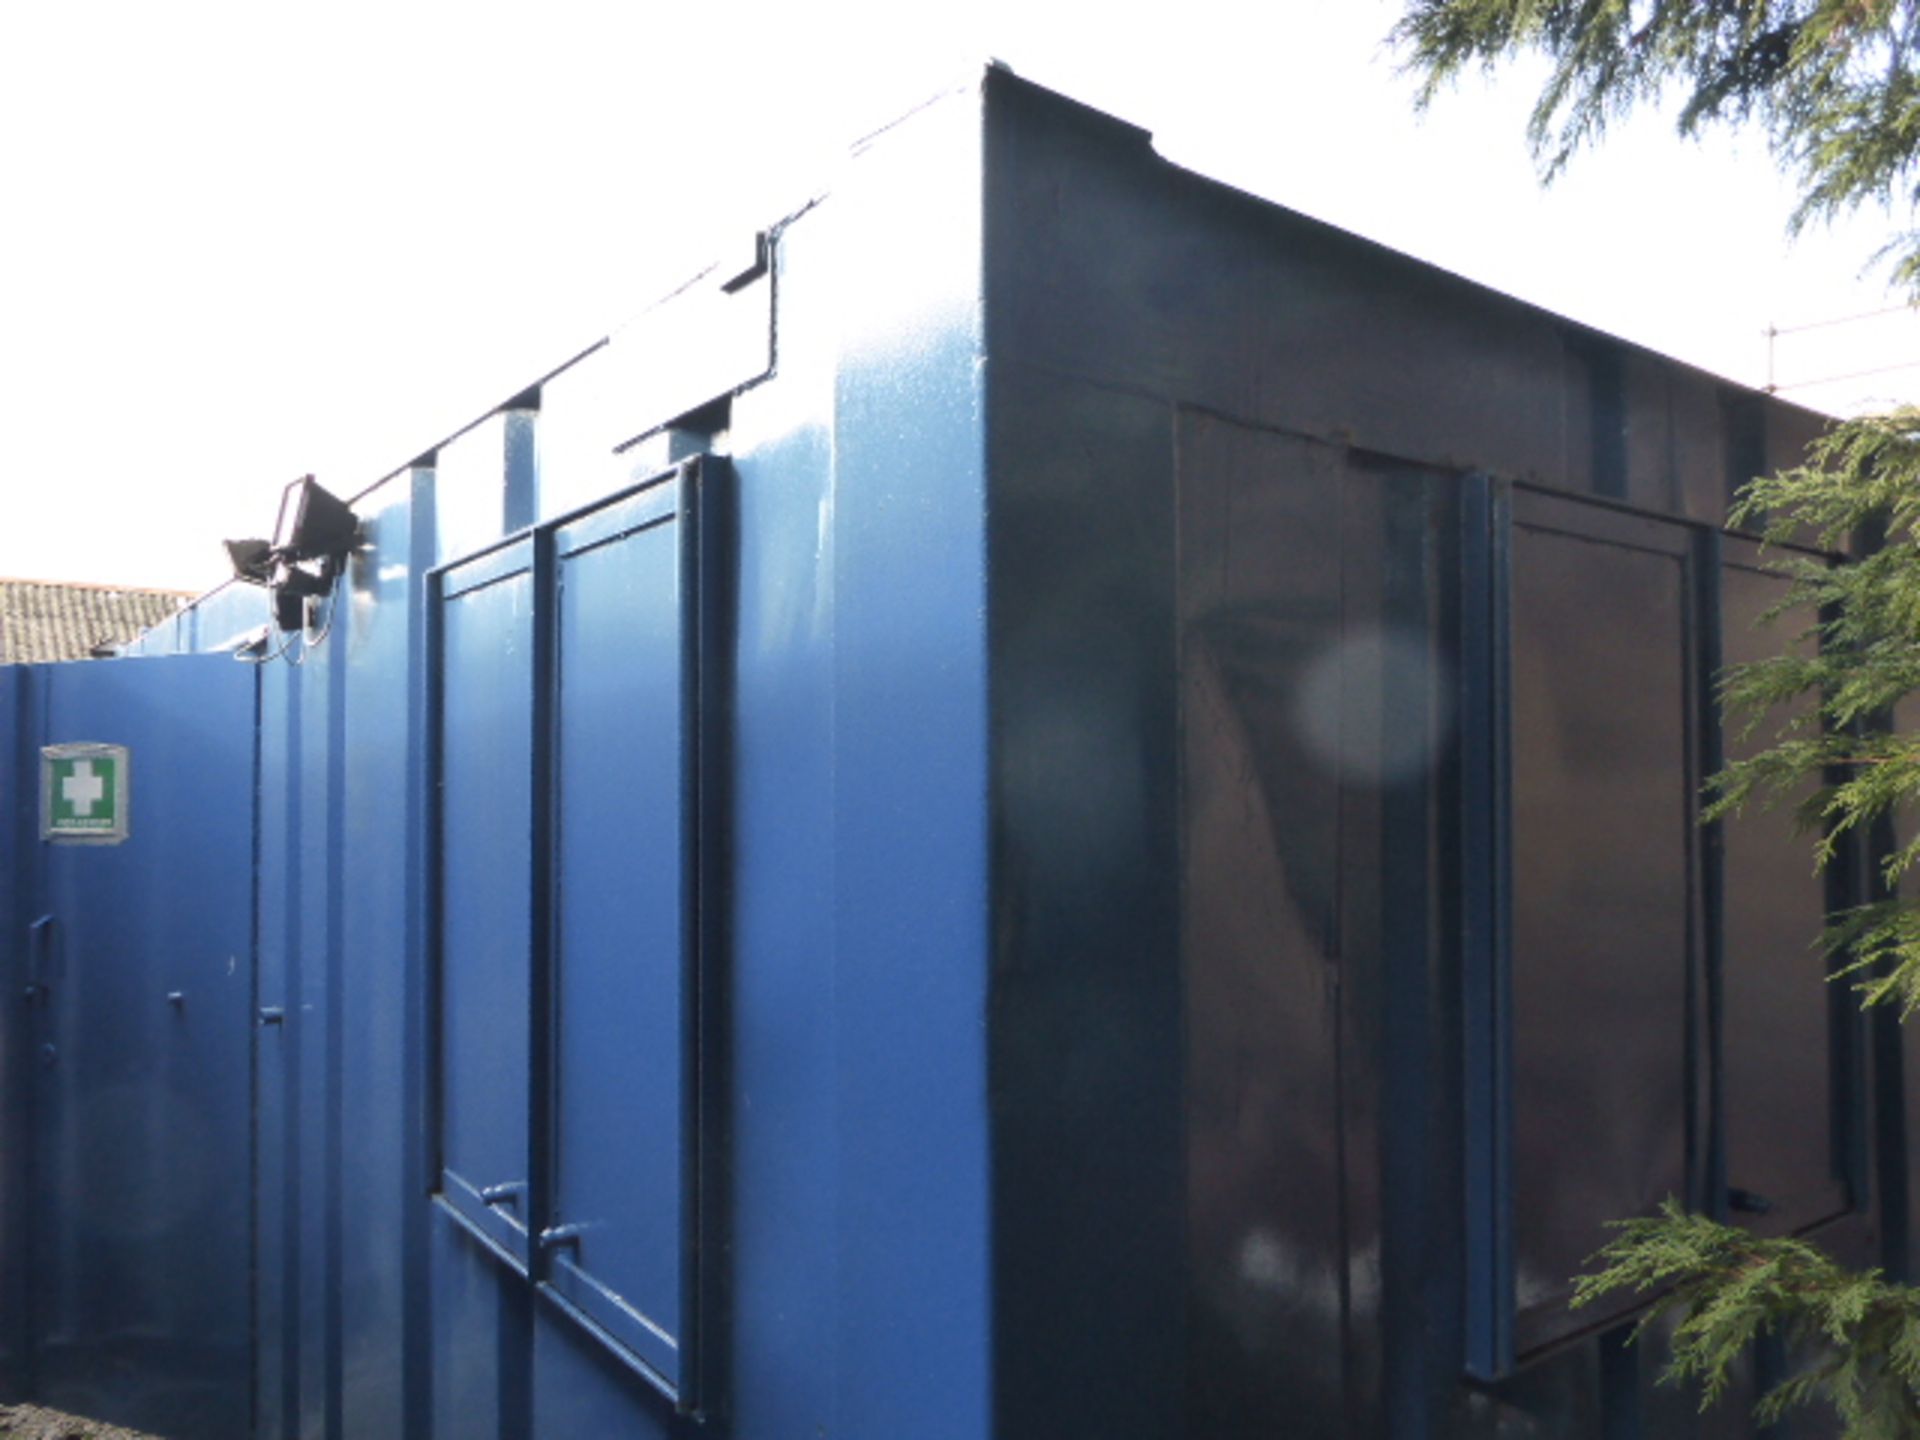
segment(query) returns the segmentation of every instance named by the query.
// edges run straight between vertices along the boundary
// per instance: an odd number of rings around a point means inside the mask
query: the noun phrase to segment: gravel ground
[[[157,1440],[142,1433],[32,1405],[0,1405],[0,1440]]]

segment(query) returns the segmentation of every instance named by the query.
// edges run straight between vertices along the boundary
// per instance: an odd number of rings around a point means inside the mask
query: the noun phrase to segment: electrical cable
[[[305,663],[308,656],[330,636],[337,610],[340,577],[336,577],[327,594],[326,618],[316,633],[310,630],[305,621],[305,616],[299,631],[302,644],[298,657],[290,660],[290,664],[297,668]]]
[[[1770,337],[1793,334],[1857,322],[1899,312],[1916,313],[1917,306],[1908,304],[1900,304],[1880,308],[1875,310],[1783,327],[1769,325],[1765,333]]]
[[[235,658],[244,663],[259,665],[268,664],[285,656],[291,643],[291,634],[287,633],[283,637],[280,647],[271,653],[262,652],[259,656],[249,656],[236,651]],[[270,589],[264,591],[268,615],[266,635],[274,634],[276,619],[274,614],[272,593]]]
[[[1893,372],[1920,368],[1920,360],[1912,360],[1843,374],[1769,386],[1770,393],[1866,378]]]

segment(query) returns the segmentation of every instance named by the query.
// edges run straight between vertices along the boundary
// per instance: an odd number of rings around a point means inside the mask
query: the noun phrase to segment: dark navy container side
[[[1064,380],[1011,360],[990,362],[990,500],[994,865],[993,1043],[995,1246],[995,1429],[1000,1436],[1054,1435],[1068,1412],[1091,1433],[1117,1437],[1175,1434],[1182,1414],[1181,1191],[1189,1160],[1181,1144],[1182,1003],[1179,966],[1174,597],[1173,409],[1117,390]]]
[[[1708,640],[1696,572],[1700,527],[1720,525],[1734,484],[1797,457],[1820,420],[1779,403],[1728,404],[1723,383],[1166,165],[1140,132],[997,71],[987,77],[989,454],[1006,533],[1030,548],[1171,489],[1179,495],[1181,954],[1161,961],[1185,1007],[1184,1339],[1164,1332],[1174,1306],[1116,1321],[1110,1308],[1046,1332],[1046,1359],[1023,1371],[1031,1306],[1087,1287],[1065,1283],[1076,1236],[1010,1249],[1069,1181],[997,1168],[999,1273],[999,1404],[1044,1434],[1099,1403],[1066,1376],[1081,1337],[1108,1338],[1132,1387],[1157,1339],[1183,1347],[1187,1425],[1224,1435],[1323,1426],[1327,1434],[1692,1433],[1696,1425],[1591,1318],[1568,1319],[1553,1294],[1602,1232],[1587,1225],[1672,1191],[1690,1194],[1723,1136],[1709,1125],[1708,1094],[1753,1085],[1750,1061],[1797,1005],[1823,1006],[1819,975],[1747,954],[1728,1050],[1745,1068],[1725,1073],[1707,1059],[1699,845],[1691,822]],[[1645,951],[1661,1032],[1582,1040],[1533,927],[1501,965],[1523,1008],[1496,1016],[1495,1129],[1517,1125],[1525,1226],[1494,1231],[1494,1244],[1527,1262],[1480,1301],[1524,1318],[1522,1368],[1490,1389],[1463,1383],[1470,1277],[1461,1268],[1468,1137],[1461,1010],[1455,819],[1463,807],[1541,807],[1556,737],[1497,695],[1491,720],[1531,755],[1511,790],[1462,792],[1451,690],[1456,628],[1491,620],[1615,651],[1633,637],[1645,680],[1630,683],[1651,749],[1622,761],[1663,807],[1663,941]],[[1497,508],[1499,596],[1491,615],[1460,592],[1454,499],[1470,471],[1594,498],[1594,510],[1525,503],[1557,518],[1530,540]],[[1632,1196],[1562,1185],[1572,1155],[1540,1117],[1611,1088],[1622,1098],[1587,1142],[1634,1176]],[[1746,1167],[1828,1195],[1852,1172],[1820,1135],[1792,1132]],[[1100,629],[1051,612],[1052,594],[995,571],[996,626],[1072,628],[1079,665]],[[1101,475],[1099,497],[1043,522],[1023,510],[1054,452],[1084,457]],[[1180,413],[1176,464],[1155,461],[1143,435],[1117,460],[1101,447],[1156,404]],[[1531,820],[1523,887],[1491,902],[1554,914],[1543,849],[1572,842]],[[1857,1201],[1784,1210],[1852,1254],[1872,1233]],[[1631,547],[1584,579],[1541,561],[1573,530]],[[1665,630],[1607,633],[1607,614],[1636,614],[1628,575],[1659,583]],[[1005,1088],[1024,1121],[1065,1083],[1032,1067]],[[1137,1191],[1105,1212],[1090,1194],[1075,1236],[1152,1213]],[[1809,1092],[1855,1062],[1810,1031]],[[1766,890],[1758,841],[1732,856],[1741,903]],[[1159,1169],[1149,1125],[1130,1137],[1131,1184]],[[1010,1006],[996,1033],[996,1065],[1037,1012]],[[1836,1135],[1865,1122],[1861,1097],[1834,1093]],[[998,934],[1018,941],[1031,916],[999,895]],[[1125,1060],[1152,1073],[1165,1044],[1142,1031]],[[1076,1002],[1073,1054],[1109,1012]],[[1023,672],[996,653],[996,715]],[[1066,576],[1098,565],[1063,543],[1051,566]],[[1703,1421],[1704,1433],[1746,1433],[1732,1406]],[[995,1130],[999,1161],[1022,1154],[1013,1122]],[[1538,708],[1541,655],[1531,649],[1523,699]],[[1070,398],[1106,390],[1127,396],[1096,412]],[[1050,1136],[1067,1155],[1087,1137],[1060,1123]],[[1134,1250],[1128,1272],[1152,1288],[1152,1261]],[[1036,1259],[1052,1279],[1016,1300]],[[1136,558],[1131,583],[1144,595],[1154,567]],[[1620,810],[1609,847],[1639,822]]]

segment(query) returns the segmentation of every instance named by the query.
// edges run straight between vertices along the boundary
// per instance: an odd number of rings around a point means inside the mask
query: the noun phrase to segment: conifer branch
[[[1672,1316],[1671,1359],[1663,1379],[1699,1385],[1703,1410],[1724,1396],[1755,1342],[1777,1336],[1806,1363],[1760,1399],[1755,1416],[1766,1424],[1805,1406],[1828,1405],[1842,1423],[1845,1440],[1912,1440],[1920,1435],[1920,1289],[1888,1282],[1878,1270],[1851,1271],[1801,1240],[1760,1238],[1685,1210],[1670,1198],[1657,1215],[1616,1223],[1614,1237],[1592,1260],[1599,1268],[1576,1282],[1575,1307],[1622,1291],[1659,1298],[1635,1328],[1639,1340],[1663,1317]]]
[[[1808,835],[1813,866],[1829,865],[1849,838],[1889,819],[1916,836],[1880,862],[1884,899],[1833,916],[1819,939],[1831,973],[1868,1005],[1894,1005],[1903,1018],[1920,1010],[1920,899],[1896,897],[1896,886],[1920,865],[1920,729],[1920,713],[1901,713],[1920,686],[1920,407],[1836,425],[1799,465],[1745,486],[1730,523],[1759,531],[1786,589],[1764,618],[1782,639],[1780,654],[1728,670],[1717,689],[1736,757],[1708,782],[1706,821],[1732,823],[1750,806],[1786,808]],[[1897,224],[1879,255],[1896,284],[1920,301],[1920,0],[1409,0],[1394,34],[1427,106],[1457,77],[1529,52],[1546,58],[1549,70],[1528,122],[1528,139],[1547,180],[1641,102],[1674,94],[1683,136],[1720,124],[1755,124],[1800,187],[1793,230],[1866,205],[1883,207]],[[1700,1385],[1704,1406],[1720,1397],[1756,1339],[1774,1335],[1787,1341],[1798,1367],[1757,1404],[1762,1422],[1805,1407],[1830,1407],[1849,1440],[1920,1440],[1920,1290],[1840,1266],[1804,1240],[1759,1238],[1668,1203],[1658,1215],[1624,1222],[1577,1287],[1577,1305],[1624,1291],[1650,1300],[1639,1330],[1673,1317],[1671,1379]],[[1848,563],[1835,563],[1820,552],[1851,552]]]

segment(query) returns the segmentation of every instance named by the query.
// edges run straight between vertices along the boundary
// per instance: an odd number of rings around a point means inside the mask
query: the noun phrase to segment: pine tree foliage
[[[1881,252],[1893,262],[1895,280],[1920,294],[1920,167],[1920,72],[1920,0],[1411,0],[1393,35],[1420,80],[1423,106],[1468,68],[1487,68],[1529,51],[1545,55],[1551,70],[1532,113],[1528,135],[1550,178],[1627,111],[1671,93],[1680,95],[1679,129],[1690,136],[1718,122],[1750,123],[1764,129],[1776,156],[1800,183],[1794,227],[1880,201],[1905,217],[1907,226]]]
[[[1920,0],[1408,0],[1393,37],[1420,81],[1423,106],[1461,74],[1534,52],[1549,64],[1528,133],[1548,179],[1631,109],[1677,96],[1679,130],[1689,136],[1718,123],[1756,125],[1800,187],[1794,227],[1878,203],[1902,226],[1884,248],[1896,282],[1920,298]],[[1920,838],[1920,734],[1899,730],[1895,707],[1920,688],[1920,409],[1910,408],[1837,426],[1800,466],[1748,486],[1733,521],[1763,530],[1792,585],[1773,616],[1784,623],[1782,654],[1730,671],[1720,687],[1724,713],[1766,744],[1713,778],[1708,818],[1732,823],[1749,804],[1790,804],[1812,836],[1815,863],[1828,863],[1850,837],[1896,815]],[[1722,1396],[1757,1338],[1782,1337],[1799,1359],[1795,1371],[1758,1402],[1763,1421],[1807,1405],[1832,1408],[1850,1440],[1920,1439],[1920,1289],[1843,1267],[1803,1240],[1761,1238],[1669,1204],[1657,1215],[1623,1222],[1576,1289],[1577,1303],[1628,1290],[1652,1301],[1643,1326],[1675,1320],[1669,1378],[1700,1385],[1705,1405]],[[1837,916],[1824,938],[1838,970],[1868,1003],[1920,1008],[1920,850],[1918,837],[1883,862],[1883,901]],[[1845,565],[1782,549],[1789,542],[1834,551],[1868,540]]]
[[[1757,525],[1767,540],[1842,549],[1856,536],[1874,536],[1879,545],[1853,563],[1832,564],[1810,557],[1778,562],[1792,584],[1769,615],[1814,615],[1782,653],[1731,670],[1722,680],[1721,707],[1731,720],[1745,715],[1749,734],[1769,716],[1787,714],[1765,750],[1729,765],[1711,780],[1710,820],[1794,795],[1799,823],[1814,833],[1816,864],[1830,863],[1843,840],[1898,812],[1920,815],[1920,734],[1901,732],[1892,722],[1897,704],[1920,687],[1920,409],[1906,408],[1836,426],[1812,449],[1806,464],[1750,483],[1732,515],[1733,523]],[[1920,908],[1892,897],[1839,915],[1824,941],[1869,1004],[1893,1002],[1905,1017],[1920,1008]],[[1888,896],[1920,860],[1920,836],[1885,859],[1881,887]]]
[[[1793,1239],[1759,1239],[1668,1203],[1659,1215],[1622,1223],[1611,1243],[1596,1258],[1604,1267],[1578,1282],[1576,1305],[1620,1289],[1664,1295],[1663,1305],[1640,1323],[1642,1333],[1665,1311],[1677,1313],[1668,1377],[1701,1385],[1704,1406],[1721,1397],[1744,1356],[1762,1335],[1781,1335],[1794,1351],[1811,1353],[1809,1361],[1760,1400],[1755,1417],[1766,1424],[1815,1401],[1828,1403],[1842,1421],[1845,1440],[1911,1440],[1920,1434],[1920,1289],[1886,1282],[1878,1271],[1855,1272],[1837,1264],[1812,1245]]]
[[[1707,820],[1730,820],[1750,804],[1792,803],[1812,836],[1815,864],[1829,863],[1845,839],[1885,817],[1920,815],[1920,737],[1892,725],[1897,704],[1920,688],[1920,409],[1909,408],[1836,426],[1810,451],[1806,464],[1752,482],[1742,493],[1731,523],[1757,528],[1770,544],[1839,552],[1866,536],[1875,542],[1860,559],[1836,564],[1806,552],[1775,561],[1791,583],[1767,618],[1805,617],[1778,654],[1727,671],[1719,693],[1725,715],[1769,743],[1712,778]],[[1838,1414],[1848,1440],[1920,1439],[1920,1290],[1840,1266],[1804,1241],[1756,1237],[1668,1203],[1657,1216],[1625,1221],[1576,1288],[1576,1305],[1625,1289],[1656,1297],[1641,1327],[1677,1315],[1667,1378],[1700,1385],[1705,1406],[1722,1396],[1752,1344],[1763,1336],[1782,1336],[1806,1362],[1758,1403],[1763,1422],[1816,1402]],[[1904,1016],[1920,1008],[1920,902],[1891,898],[1839,915],[1824,941],[1866,1004],[1895,1003]],[[1881,878],[1888,896],[1920,860],[1920,838],[1887,856]]]
[[[1791,583],[1768,617],[1809,616],[1779,654],[1730,669],[1720,682],[1723,712],[1770,743],[1712,778],[1707,820],[1735,817],[1747,805],[1793,801],[1799,821],[1812,832],[1815,864],[1831,862],[1843,841],[1883,818],[1920,813],[1920,734],[1902,732],[1892,723],[1899,703],[1920,688],[1920,409],[1903,409],[1838,425],[1813,447],[1805,464],[1748,484],[1730,520],[1759,529],[1768,543],[1838,551],[1867,536],[1874,542],[1857,560],[1835,564],[1808,554],[1775,562]],[[1749,1346],[1765,1334],[1785,1337],[1806,1362],[1758,1403],[1762,1421],[1817,1402],[1839,1415],[1848,1440],[1920,1439],[1920,1290],[1838,1265],[1809,1244],[1793,1239],[1761,1239],[1669,1204],[1657,1216],[1625,1221],[1576,1289],[1576,1305],[1622,1289],[1654,1294],[1657,1302],[1641,1326],[1678,1314],[1667,1378],[1700,1384],[1705,1405],[1722,1396]],[[1920,864],[1920,838],[1887,856],[1881,877],[1887,899],[1839,915],[1824,942],[1866,1004],[1895,1003],[1904,1017],[1920,1007],[1920,901],[1896,897],[1899,879]]]

